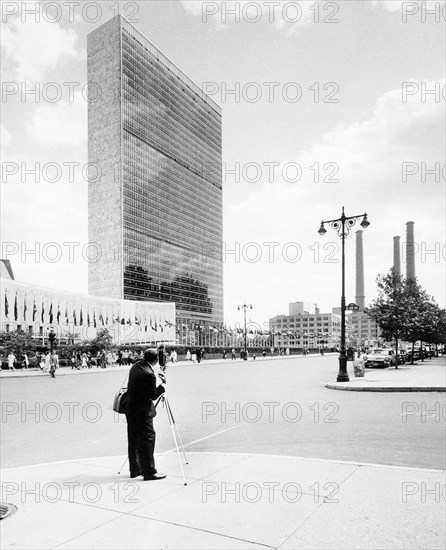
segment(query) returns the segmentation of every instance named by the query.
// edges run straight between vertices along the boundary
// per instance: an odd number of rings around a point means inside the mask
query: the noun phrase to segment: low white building
[[[321,313],[317,307],[314,314],[304,309],[303,302],[289,303],[289,315],[279,315],[274,317],[269,320],[269,328],[273,337],[274,347],[305,348],[330,348],[339,346],[341,330],[341,315],[334,313]]]
[[[38,338],[45,339],[52,329],[58,339],[84,340],[94,338],[99,329],[107,328],[111,334],[115,343],[125,344],[166,342],[175,344],[175,303],[123,300],[92,296],[47,288],[19,282],[14,280],[11,268],[2,262],[0,320],[0,330],[6,332],[14,331],[19,328]]]

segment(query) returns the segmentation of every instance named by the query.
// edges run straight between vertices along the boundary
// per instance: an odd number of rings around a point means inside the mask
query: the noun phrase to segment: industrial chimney
[[[401,265],[400,244],[400,236],[394,236],[393,239],[394,243],[393,250],[393,266],[395,275],[401,275]]]
[[[363,249],[362,230],[358,230],[356,233],[356,297],[355,301],[358,306],[360,311],[363,311],[365,306],[364,276],[364,266]]]
[[[415,253],[414,230],[414,221],[410,221],[406,223],[406,278],[415,278]]]

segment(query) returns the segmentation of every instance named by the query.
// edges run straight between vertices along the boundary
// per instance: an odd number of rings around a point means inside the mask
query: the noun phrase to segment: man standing
[[[10,353],[8,355],[8,366],[9,370],[15,370],[15,366],[14,365],[16,361],[16,358],[12,351],[10,351]]]
[[[156,414],[156,410],[153,401],[166,391],[162,385],[156,386],[156,377],[152,367],[158,362],[158,351],[152,347],[145,351],[143,358],[135,362],[130,370],[127,392],[126,412],[128,441],[128,450],[130,473],[130,477],[134,478],[142,475],[145,480],[153,480],[164,479],[166,476],[157,472],[154,459],[155,439],[155,433],[153,425],[153,419]],[[165,382],[164,375],[159,376]]]
[[[51,377],[55,378],[55,372],[57,367],[58,361],[57,355],[53,354],[51,355],[50,356],[50,368],[49,370]]]

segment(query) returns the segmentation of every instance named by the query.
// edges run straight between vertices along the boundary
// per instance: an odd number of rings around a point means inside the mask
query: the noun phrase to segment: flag
[[[7,296],[5,292],[5,316],[8,316],[9,312],[9,306]]]
[[[80,317],[79,324],[82,325],[83,325],[83,319],[82,308],[80,311]]]
[[[44,321],[44,300],[42,297],[42,303],[41,316],[41,320],[43,324]]]
[[[88,310],[87,313],[87,325],[90,326],[90,316]]]
[[[14,310],[14,317],[16,321],[18,317],[18,313],[17,298],[17,294],[15,295]]]
[[[68,323],[68,312],[67,305],[65,311],[65,317],[67,325]]]
[[[97,325],[96,319],[95,312],[94,310],[93,317],[93,325],[95,329]]]
[[[77,311],[73,310],[73,316],[74,326],[77,326],[77,321],[76,312]]]
[[[33,321],[35,321],[35,317],[37,312],[37,307],[35,302],[35,298],[33,304]]]
[[[99,321],[100,321],[103,326],[104,324],[104,319],[102,315],[102,312],[100,312],[99,317]]]
[[[59,325],[60,315],[61,315],[60,308],[60,304],[58,305],[57,318],[57,322]]]
[[[53,322],[53,306],[51,302],[49,312],[49,321],[51,325]]]
[[[26,320],[27,308],[26,297],[26,295],[24,299],[24,304],[23,315],[25,322]]]

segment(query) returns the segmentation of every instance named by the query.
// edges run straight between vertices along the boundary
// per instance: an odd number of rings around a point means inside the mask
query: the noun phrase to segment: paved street
[[[446,433],[445,428],[445,393],[369,393],[332,391],[323,386],[328,381],[335,381],[338,364],[335,356],[264,360],[208,363],[173,367],[168,369],[168,394],[173,412],[185,444],[194,452],[221,452],[271,454],[437,469],[445,468]],[[1,384],[2,412],[1,437],[1,460],[3,468],[63,460],[126,454],[126,427],[124,419],[110,410],[113,395],[125,378],[124,372],[93,372],[72,376],[2,379]],[[175,446],[165,412],[160,411],[156,420],[158,452],[166,451]]]

